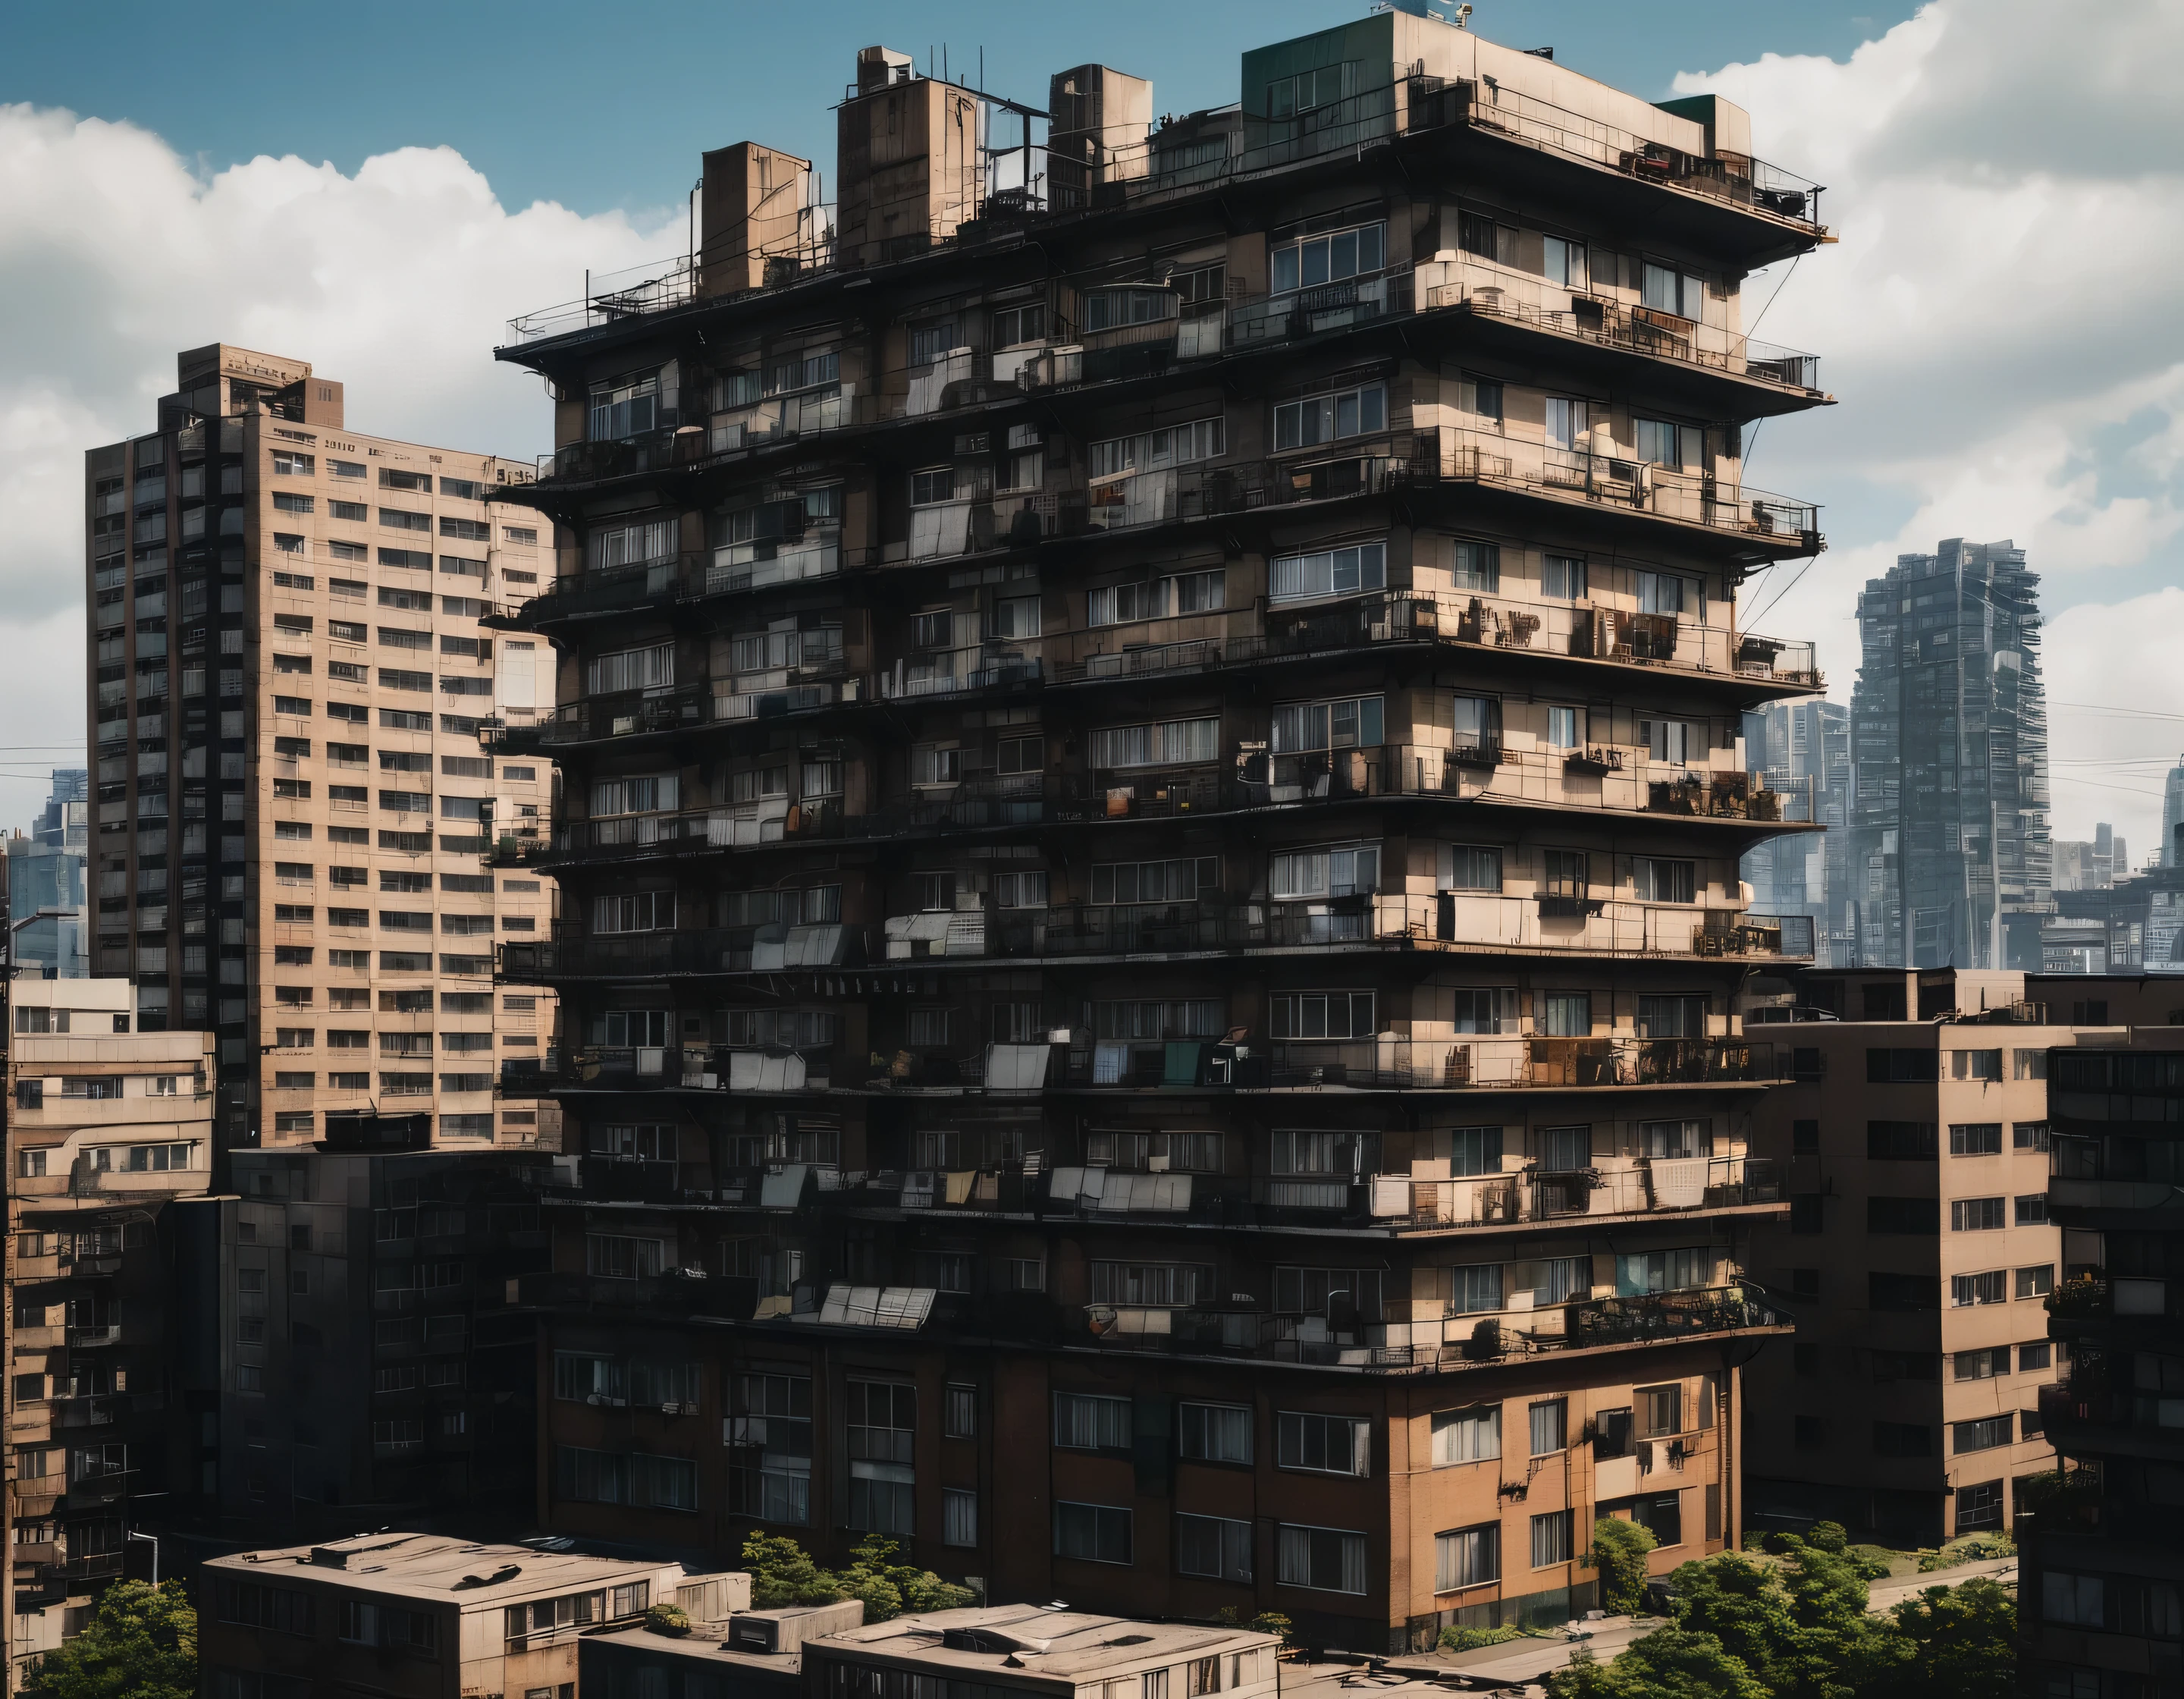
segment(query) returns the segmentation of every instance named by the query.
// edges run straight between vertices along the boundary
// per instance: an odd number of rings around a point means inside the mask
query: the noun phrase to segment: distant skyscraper
[[[2178,763],[2169,771],[2165,780],[2164,797],[2162,833],[2159,848],[2159,864],[2165,868],[2180,865],[2176,837],[2178,826],[2184,823],[2184,757]]]
[[[89,967],[85,935],[88,772],[83,769],[53,770],[48,801],[26,834],[5,840],[5,859],[8,920],[7,958],[17,972],[42,979],[87,978]]]
[[[1858,604],[1864,656],[1850,710],[1857,782],[1851,816],[1849,895],[1858,906],[1859,966],[2037,967],[2040,920],[2051,910],[2045,700],[2038,664],[2037,578],[2008,540],[1981,546],[1948,538],[1934,555],[1904,555],[1886,576],[1869,582]]]
[[[1823,837],[1787,838],[1763,844],[1744,856],[1741,877],[1753,886],[1753,908],[1765,913],[1805,913],[1814,916],[1817,961],[1821,966],[1852,966],[1856,940],[1854,909],[1848,898],[1850,812],[1852,794],[1849,710],[1838,703],[1812,700],[1775,704],[1745,716],[1747,767],[1764,776],[1767,788],[1786,794],[1811,782],[1816,817],[1830,828]]]

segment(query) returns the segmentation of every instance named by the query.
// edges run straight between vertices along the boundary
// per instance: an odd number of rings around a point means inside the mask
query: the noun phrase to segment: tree
[[[1685,1563],[1673,1573],[1675,1620],[1681,1629],[1715,1635],[1726,1652],[1756,1673],[1765,1674],[1792,1638],[1797,1626],[1783,1590],[1773,1570],[1735,1554],[1725,1552],[1711,1558]]]
[[[1895,1629],[1911,1647],[1911,1665],[1906,1689],[1930,1699],[2007,1699],[2013,1690],[2017,1609],[2009,1595],[1992,1579],[1978,1576],[1953,1587],[1930,1587],[1892,1608]]]
[[[1635,1614],[1642,1607],[1646,1572],[1646,1555],[1658,1543],[1651,1530],[1635,1522],[1602,1517],[1596,1521],[1593,1532],[1593,1560],[1601,1581],[1602,1608],[1613,1613]]]
[[[1678,1628],[1662,1629],[1642,1638],[1605,1665],[1582,1651],[1566,1668],[1552,1675],[1547,1683],[1548,1699],[1769,1699],[1767,1687],[1713,1635]]]
[[[892,1562],[899,1547],[894,1540],[870,1534],[854,1549],[852,1563],[839,1573],[822,1568],[810,1553],[789,1538],[754,1532],[747,1537],[743,1552],[744,1565],[752,1576],[753,1604],[759,1608],[829,1603],[854,1596],[865,1603],[866,1621],[885,1621],[905,1613],[953,1608],[973,1603],[976,1595],[926,1570]]]
[[[194,1699],[198,1680],[196,1617],[181,1583],[170,1579],[156,1589],[132,1579],[116,1582],[103,1595],[89,1627],[46,1655],[34,1680],[36,1690],[54,1699]]]

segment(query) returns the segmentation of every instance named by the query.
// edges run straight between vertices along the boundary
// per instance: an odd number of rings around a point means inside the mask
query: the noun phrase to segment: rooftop
[[[358,1535],[345,1540],[237,1554],[210,1560],[207,1567],[215,1571],[252,1574],[256,1579],[311,1580],[421,1601],[451,1601],[466,1608],[491,1607],[574,1590],[657,1577],[678,1565],[604,1557],[515,1545],[482,1544],[438,1535],[390,1533]]]
[[[1027,1605],[1011,1605],[925,1613],[868,1625],[807,1644],[807,1650],[835,1654],[869,1653],[989,1676],[1004,1668],[1023,1671],[1019,1680],[1043,1677],[1074,1682],[1171,1663],[1178,1658],[1245,1651],[1277,1644],[1269,1634],[1208,1624],[1145,1622],[1123,1617]]]

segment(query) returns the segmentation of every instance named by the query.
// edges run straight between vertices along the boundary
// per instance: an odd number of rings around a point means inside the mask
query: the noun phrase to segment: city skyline
[[[1755,110],[1762,153],[1812,159],[1844,226],[1837,290],[1763,274],[1752,281],[1768,337],[1826,353],[1822,381],[1866,405],[1766,427],[1755,443],[1756,474],[1780,487],[1826,492],[1830,555],[1762,577],[1752,599],[1771,623],[1814,637],[1839,701],[1855,668],[1854,587],[1936,536],[2015,536],[2042,564],[2048,607],[2057,834],[2082,839],[2103,819],[2139,844],[2161,838],[2161,781],[2184,723],[2159,640],[2181,613],[2174,463],[2163,445],[2175,382],[2139,359],[2174,292],[2173,267],[2103,264],[2096,284],[2072,249],[2116,257],[2113,240],[2041,242],[2042,263],[2015,267],[2007,331],[1951,242],[1990,243],[1997,216],[2067,230],[2092,201],[2065,184],[2113,186],[2116,229],[2159,229],[2174,180],[2138,170],[2134,97],[2103,98],[2062,150],[1996,145],[1975,183],[1964,179],[1947,131],[2034,76],[2047,93],[2112,58],[2127,76],[2159,77],[2177,51],[2142,6],[2108,8],[2051,55],[2030,12],[1945,4],[1920,11],[1825,8],[1809,17],[1693,8],[1636,34],[1603,9],[1485,8],[1472,20],[1485,36],[1524,47],[1552,41],[1565,62],[1637,83],[1651,98],[1707,83]],[[70,558],[70,473],[53,458],[58,443],[111,439],[157,393],[170,349],[223,337],[359,372],[358,400],[398,432],[520,453],[540,448],[532,390],[485,356],[510,315],[577,294],[583,276],[679,251],[687,229],[678,132],[641,141],[638,181],[603,186],[573,139],[499,152],[413,97],[363,118],[346,97],[307,116],[273,105],[250,117],[192,112],[107,55],[68,55],[68,24],[38,28],[0,86],[0,157],[45,159],[52,183],[0,196],[0,234],[14,251],[54,257],[46,274],[0,268],[0,300],[47,318],[50,334],[0,363],[0,418],[20,452],[0,480],[14,524],[0,545],[9,635],[25,658],[0,685],[0,715],[14,731],[0,766],[0,818],[27,818],[51,766],[72,734],[53,711],[78,691],[72,590],[53,563]],[[1037,32],[1004,52],[1002,20],[986,10],[941,7],[911,32],[975,64],[983,39],[987,86],[1017,94],[1025,66],[1065,59]],[[761,89],[726,94],[697,122],[709,146],[747,133],[809,147],[810,117],[768,131],[772,114],[825,104],[827,79],[799,70]],[[1234,97],[1215,50],[1190,46],[1153,98],[1169,111]],[[1913,389],[1961,396],[1948,437],[1905,433]],[[1163,23],[1126,10],[1109,58],[1171,54]],[[127,231],[149,232],[177,258],[148,293]],[[2076,348],[2071,302],[2091,288],[2108,304],[2099,339]],[[1986,348],[2005,333],[2020,353],[2015,393],[1996,397]],[[1253,23],[1271,35],[1342,15],[1329,8],[1290,6]],[[307,64],[318,42],[308,30],[261,53],[269,68]],[[87,195],[110,211],[101,236],[75,215]],[[44,279],[63,275],[84,287],[55,296]]]

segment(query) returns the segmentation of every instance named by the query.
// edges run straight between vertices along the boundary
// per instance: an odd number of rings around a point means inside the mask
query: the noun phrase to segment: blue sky
[[[993,4],[671,5],[376,3],[365,8],[238,3],[194,8],[125,1],[100,7],[9,5],[0,97],[131,120],[156,131],[183,157],[212,170],[266,153],[327,160],[349,173],[369,156],[409,144],[450,145],[487,175],[508,205],[550,199],[582,212],[665,205],[688,187],[702,149],[752,138],[824,160],[833,152],[831,113],[859,46],[882,42],[919,58],[945,49],[956,76],[975,75],[982,47],[988,88],[1037,105],[1051,72],[1093,60],[1153,78],[1162,108],[1179,111],[1234,100],[1240,48],[1321,28],[1364,9],[1334,0],[1201,1],[1187,8],[1128,0],[1092,7]],[[1911,13],[1911,6],[1688,0],[1669,7],[1605,0],[1479,0],[1472,23],[1500,42],[1552,47],[1577,68],[1658,98],[1676,73],[1778,53],[1842,55]]]
[[[82,759],[81,449],[142,429],[181,349],[221,339],[308,359],[344,383],[359,429],[519,455],[546,448],[550,417],[535,381],[491,359],[511,315],[574,297],[583,278],[681,253],[687,196],[705,148],[757,138],[833,164],[833,111],[861,45],[935,54],[997,92],[1038,102],[1052,71],[1095,60],[1154,79],[1156,109],[1176,111],[1233,100],[1241,51],[1360,14],[1364,0],[1116,1],[1095,9],[989,4],[652,7],[445,4],[36,7],[0,2],[0,824],[29,819],[44,788],[32,769]],[[1654,98],[1709,86],[1747,107],[1761,156],[1823,183],[1840,242],[1744,287],[1764,339],[1815,353],[1840,406],[1765,426],[1747,469],[1752,482],[1822,504],[1830,549],[1812,565],[1747,587],[1741,616],[1753,629],[1817,640],[1832,694],[1847,699],[1858,666],[1855,596],[1903,550],[1930,551],[1940,538],[2016,538],[2045,581],[2058,833],[2082,838],[2105,818],[2152,849],[2162,771],[2184,741],[2184,74],[2176,0],[2110,0],[2064,14],[2042,0],[1931,0],[1928,5],[1474,0],[1479,31]]]

